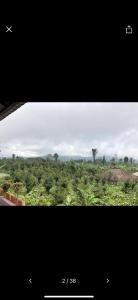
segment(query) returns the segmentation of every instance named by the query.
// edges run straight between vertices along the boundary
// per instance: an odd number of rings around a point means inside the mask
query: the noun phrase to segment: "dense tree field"
[[[122,161],[118,162],[94,161],[60,161],[57,156],[55,159],[45,158],[30,158],[26,159],[13,157],[12,159],[6,158],[0,159],[0,188],[12,194],[25,201],[26,205],[67,206],[73,205],[77,206],[110,205],[138,205],[138,181],[131,179],[123,181],[123,179],[119,181],[111,177],[111,173],[105,179],[102,173],[111,168],[116,168],[126,170],[129,174],[138,171],[138,165]]]

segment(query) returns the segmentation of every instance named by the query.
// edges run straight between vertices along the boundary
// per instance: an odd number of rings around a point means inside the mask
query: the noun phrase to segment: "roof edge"
[[[20,107],[26,103],[27,102],[15,102],[11,103],[7,108],[6,106],[0,113],[0,122],[2,120],[15,111]]]

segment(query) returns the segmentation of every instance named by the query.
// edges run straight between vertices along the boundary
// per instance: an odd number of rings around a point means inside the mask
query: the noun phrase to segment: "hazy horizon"
[[[138,103],[130,102],[123,103],[119,102],[76,102],[39,102],[35,103],[27,103],[6,118],[0,122],[0,157],[10,157],[13,153],[17,156],[30,157],[42,156],[50,153],[53,154],[56,152],[61,156],[70,156],[75,155],[87,157],[91,157],[91,148],[97,148],[99,157],[104,156],[114,156],[116,153],[118,157],[122,157],[126,156],[138,159]]]

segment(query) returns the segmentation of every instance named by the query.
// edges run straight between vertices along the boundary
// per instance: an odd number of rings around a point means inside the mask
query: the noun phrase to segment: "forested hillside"
[[[13,158],[4,158],[0,160],[0,188],[12,194],[25,201],[26,205],[67,206],[82,206],[105,205],[138,205],[138,177],[132,175],[133,173],[138,171],[138,165],[127,161],[112,162],[114,161],[106,162],[105,160],[89,161],[78,160],[74,161],[61,161],[55,155],[53,160],[52,157],[42,158],[29,158],[25,159],[13,156]]]

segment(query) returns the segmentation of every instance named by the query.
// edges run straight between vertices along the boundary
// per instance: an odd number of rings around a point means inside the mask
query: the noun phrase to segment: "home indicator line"
[[[94,298],[94,295],[45,295],[44,298],[57,298],[55,299],[60,298],[58,299],[63,298],[71,298],[69,299],[74,298],[81,298],[86,299],[84,298],[90,299]]]

